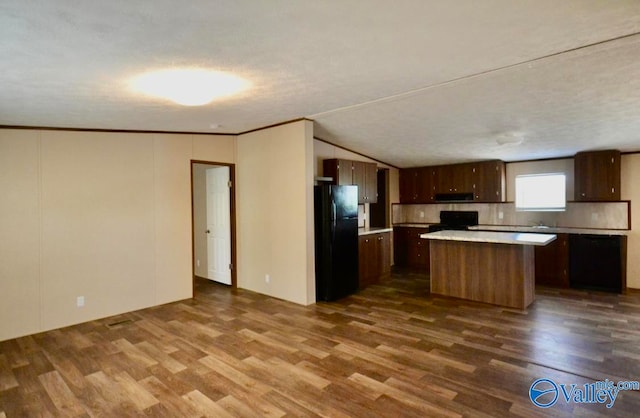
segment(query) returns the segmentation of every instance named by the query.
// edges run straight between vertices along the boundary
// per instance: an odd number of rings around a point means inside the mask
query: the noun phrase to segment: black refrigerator
[[[336,300],[356,292],[359,286],[358,269],[358,190],[357,186],[320,185],[315,187],[315,258],[316,280],[316,301],[331,301]]]

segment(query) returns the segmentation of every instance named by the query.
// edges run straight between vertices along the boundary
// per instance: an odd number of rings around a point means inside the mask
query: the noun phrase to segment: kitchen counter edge
[[[362,228],[358,228],[358,235],[360,236],[379,233],[392,232],[394,228],[378,227],[360,227]]]
[[[628,235],[629,230],[617,230],[603,229],[583,228],[561,227],[541,227],[513,226],[491,225],[479,225],[477,226],[469,227],[469,230],[480,231],[512,232],[540,233],[559,234],[557,233],[572,234],[608,235]]]

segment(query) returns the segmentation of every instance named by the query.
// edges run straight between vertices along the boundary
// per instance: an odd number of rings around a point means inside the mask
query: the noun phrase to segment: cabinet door
[[[363,289],[366,285],[366,280],[368,275],[367,252],[367,242],[368,244],[367,236],[358,236],[358,264],[359,284],[359,288]]]
[[[379,283],[383,275],[383,271],[386,267],[384,262],[385,246],[389,239],[383,236],[388,234],[386,234],[370,234],[359,237],[359,279],[360,289],[369,285]],[[388,254],[387,259],[388,262]],[[390,274],[390,266],[389,271]]]
[[[353,183],[358,186],[358,191],[359,203],[377,203],[377,164],[358,161],[352,161]]]
[[[576,154],[574,158],[574,173],[575,183],[574,200],[579,201],[613,201],[620,200],[620,152],[615,150],[584,152]]]
[[[377,203],[377,163],[364,163],[365,181],[364,185],[365,189],[365,203]]]
[[[378,273],[380,278],[383,279],[389,278],[391,273],[391,243],[390,241],[391,237],[391,233],[379,233],[377,239],[377,254],[379,261],[379,271]]]
[[[371,281],[372,272],[371,259],[372,254],[373,242],[370,235],[359,236],[359,253],[358,257],[359,273],[359,286],[361,289],[369,285]]]
[[[546,246],[535,246],[535,284],[539,285],[564,288],[569,288],[569,261],[568,234],[557,234],[557,239]]]
[[[431,167],[425,167],[414,170],[416,171],[416,203],[433,203],[435,200],[434,191],[435,187],[434,182],[434,169]]]
[[[460,193],[469,193],[473,192],[473,174],[474,164],[457,164],[452,166],[451,167],[452,183],[451,188],[451,192]]]
[[[404,227],[394,227],[393,230],[394,265],[401,267],[408,267],[408,252],[409,248],[408,243],[408,231],[413,228]]]
[[[504,162],[500,161],[487,161],[473,164],[473,183],[474,201],[483,202],[500,202],[504,201],[505,195],[505,177]]]
[[[426,233],[428,229],[422,228],[409,228],[410,230],[408,237],[408,265],[416,269],[429,271],[429,245],[428,240],[420,238],[420,235]]]
[[[455,164],[451,165],[432,167],[435,171],[435,193],[469,193],[473,191],[473,164]]]
[[[366,203],[366,177],[365,163],[357,161],[352,161],[353,183],[358,186],[358,203]]]
[[[412,168],[405,169],[400,169],[399,174],[399,193],[400,203],[407,204],[416,203],[417,193],[418,169]]]
[[[355,184],[353,180],[353,169],[351,161],[339,159],[327,159],[323,161],[323,175],[334,178],[332,184],[341,185],[351,185]]]
[[[453,170],[451,166],[437,166],[433,168],[435,174],[434,178],[435,186],[435,193],[449,193],[453,191]]]

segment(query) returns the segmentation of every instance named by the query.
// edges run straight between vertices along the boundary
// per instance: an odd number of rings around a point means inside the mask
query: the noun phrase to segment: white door
[[[231,285],[231,272],[230,268],[231,258],[230,192],[229,183],[229,167],[217,167],[206,170],[207,216],[207,246],[208,268],[208,279]]]

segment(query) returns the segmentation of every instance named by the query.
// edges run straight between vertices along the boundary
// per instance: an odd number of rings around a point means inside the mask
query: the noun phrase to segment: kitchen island
[[[550,234],[446,230],[419,235],[421,238],[430,240],[430,262],[431,266],[430,285],[431,293],[525,310],[535,299],[535,271],[534,246],[546,245],[556,239],[556,235]]]

